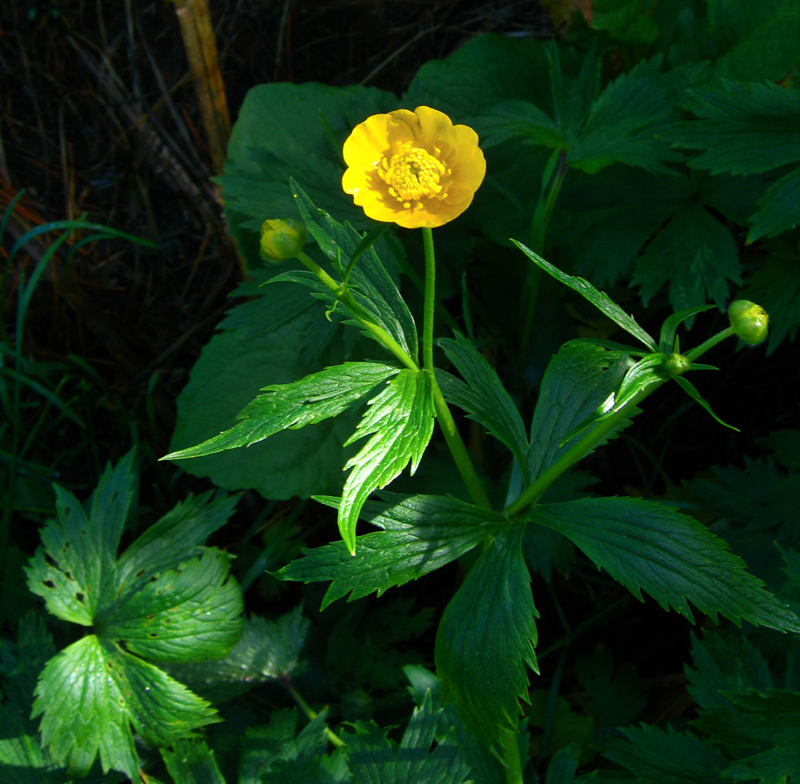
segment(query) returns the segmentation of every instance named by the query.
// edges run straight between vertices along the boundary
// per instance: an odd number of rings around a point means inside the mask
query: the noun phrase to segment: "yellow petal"
[[[355,128],[345,143],[343,153],[348,168],[342,178],[343,189],[354,197],[355,204],[363,208],[368,217],[378,221],[393,222],[408,228],[441,226],[459,216],[470,204],[485,175],[485,161],[475,131],[463,125],[454,126],[446,114],[422,105],[413,112],[403,109],[384,114],[373,115]]]

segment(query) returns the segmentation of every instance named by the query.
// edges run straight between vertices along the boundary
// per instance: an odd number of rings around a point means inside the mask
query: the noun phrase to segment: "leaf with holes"
[[[183,662],[222,657],[237,643],[242,630],[242,598],[238,585],[230,579],[227,554],[202,545],[206,538],[224,524],[233,511],[237,498],[211,499],[211,493],[184,501],[138,538],[119,559],[116,552],[135,488],[132,451],[114,468],[105,469],[88,510],[71,494],[57,487],[57,517],[47,523],[42,533],[42,543],[26,570],[30,590],[44,598],[47,609],[61,619],[92,627],[94,632],[50,659],[38,681],[33,716],[41,716],[42,740],[55,764],[67,764],[85,776],[99,754],[104,770],[115,769],[137,780],[139,763],[133,736],[134,731],[152,745],[169,745],[217,719],[211,706],[146,659],[158,662]]]

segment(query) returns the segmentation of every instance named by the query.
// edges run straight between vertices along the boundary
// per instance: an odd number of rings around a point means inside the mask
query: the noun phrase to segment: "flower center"
[[[389,186],[389,193],[406,207],[410,207],[410,202],[430,198],[444,199],[448,194],[443,191],[444,185],[442,181],[451,172],[444,164],[424,149],[408,145],[401,151],[393,155],[390,159],[384,158],[378,170],[379,175]]]

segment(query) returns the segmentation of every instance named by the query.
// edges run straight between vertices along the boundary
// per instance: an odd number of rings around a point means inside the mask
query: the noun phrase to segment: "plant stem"
[[[519,738],[517,732],[510,730],[502,730],[498,739],[502,754],[502,759],[505,764],[505,778],[506,784],[522,784],[523,780],[522,773],[522,763],[519,751]]]
[[[508,516],[513,518],[529,505],[537,501],[555,480],[592,450],[621,420],[632,415],[634,410],[639,403],[669,379],[665,378],[662,382],[651,385],[644,389],[613,415],[595,425],[527,488],[523,492],[516,501],[505,510]],[[686,352],[685,356],[691,363],[723,340],[735,334],[732,327],[718,333],[697,347]]]
[[[431,228],[422,228],[425,257],[425,279],[423,317],[423,367],[430,377],[436,417],[457,467],[474,503],[482,508],[491,509],[491,504],[458,431],[446,401],[436,380],[433,358],[433,342],[435,299],[435,255]]]
[[[619,422],[627,417],[631,416],[638,403],[662,385],[666,380],[648,387],[635,396],[616,413],[598,423],[592,428],[547,469],[534,483],[527,487],[519,497],[506,511],[507,515],[513,518],[529,505],[537,501],[555,480],[592,450]]]
[[[398,344],[396,340],[383,329],[372,321],[372,315],[355,300],[351,293],[340,285],[312,259],[308,255],[301,251],[297,257],[335,296],[338,301],[343,303],[365,330],[369,332],[391,353],[410,369],[418,371],[419,367],[413,358]]]
[[[684,356],[691,362],[698,358],[728,337],[734,335],[733,327],[729,327],[713,336],[697,347],[686,352]]]
[[[287,678],[280,680],[287,689],[295,701],[308,718],[312,720],[316,718],[318,714],[309,706]],[[335,733],[326,726],[325,731],[327,737],[331,744],[337,747],[341,747],[347,745]]]

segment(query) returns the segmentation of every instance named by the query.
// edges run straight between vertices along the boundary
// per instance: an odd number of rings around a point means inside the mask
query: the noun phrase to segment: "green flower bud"
[[[664,367],[668,375],[671,377],[679,376],[691,369],[691,363],[684,355],[677,353],[673,353],[665,360]]]
[[[730,322],[735,334],[746,343],[753,345],[760,343],[766,339],[768,330],[768,314],[762,307],[750,301],[737,300],[729,308],[728,313]]]
[[[295,219],[269,219],[262,223],[260,237],[260,249],[261,257],[267,261],[277,261],[294,258],[300,253],[305,242],[307,232],[303,222]]]

